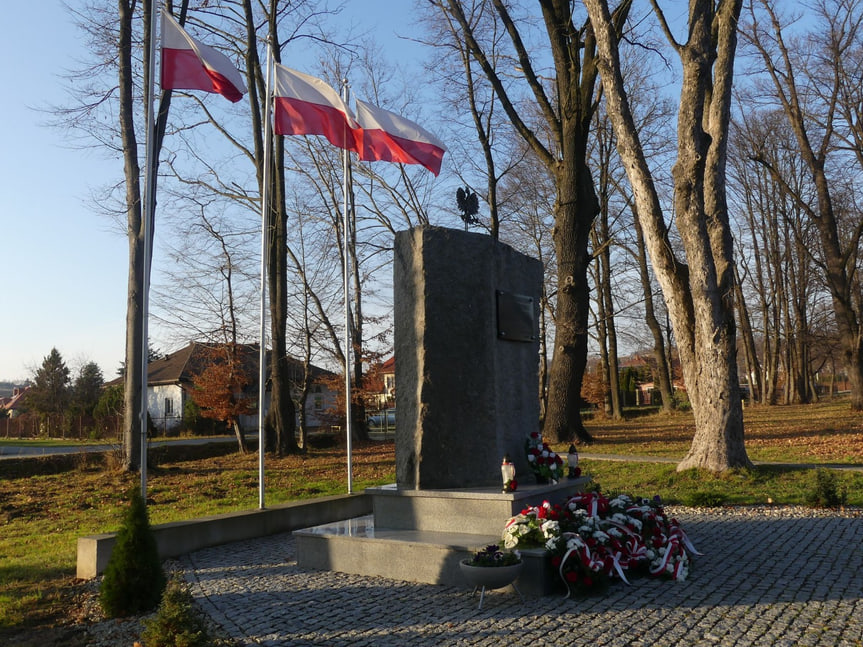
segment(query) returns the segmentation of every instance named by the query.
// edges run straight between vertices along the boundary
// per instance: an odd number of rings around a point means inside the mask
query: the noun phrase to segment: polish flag
[[[352,113],[337,92],[325,82],[317,78],[291,69],[279,64],[275,64],[274,117],[274,132],[279,135],[323,135],[335,146],[358,153],[358,146],[356,130],[358,126]]]
[[[386,161],[407,164],[421,164],[437,176],[440,171],[443,156],[446,148],[436,137],[415,123],[396,114],[364,102],[357,100],[357,120],[361,129],[359,136],[360,142],[359,158],[364,161]]]
[[[167,11],[162,11],[161,62],[161,86],[163,90],[172,89],[191,89],[220,94],[232,102],[238,102],[246,91],[242,75],[224,54],[192,38]]]

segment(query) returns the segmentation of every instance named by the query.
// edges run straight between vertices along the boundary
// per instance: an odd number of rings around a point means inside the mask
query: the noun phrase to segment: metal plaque
[[[534,311],[534,298],[529,296],[510,293],[502,291],[497,291],[497,315],[498,337],[509,341],[532,342],[537,340]]]

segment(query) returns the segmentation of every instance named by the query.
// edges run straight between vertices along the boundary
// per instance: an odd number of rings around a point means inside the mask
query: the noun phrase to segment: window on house
[[[323,407],[323,399],[321,395],[316,395],[314,398],[314,409],[317,410],[321,410]]]
[[[169,398],[165,398],[165,404],[164,409],[166,417],[173,416],[173,400]]]

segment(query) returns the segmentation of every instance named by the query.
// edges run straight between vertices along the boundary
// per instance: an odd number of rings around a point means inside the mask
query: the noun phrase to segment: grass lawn
[[[126,491],[140,482],[138,475],[119,472],[110,455],[80,455],[72,459],[41,458],[0,462],[0,518],[4,527],[0,540],[0,644],[6,644],[4,632],[52,624],[73,616],[78,583],[74,580],[77,537],[117,530],[122,516]],[[766,466],[719,475],[695,470],[677,473],[673,464],[583,460],[582,467],[607,494],[624,492],[639,496],[659,495],[668,503],[701,504],[805,504],[816,487],[815,470]],[[152,449],[149,457],[148,508],[152,524],[258,507],[258,454],[240,455],[229,445]],[[802,406],[749,408],[745,411],[747,447],[751,460],[770,462],[863,465],[863,416],[849,412],[847,402],[838,401]],[[586,424],[596,440],[581,452],[681,458],[687,451],[693,430],[691,414],[634,417],[626,421],[595,419]],[[306,456],[267,457],[265,477],[268,504],[346,492],[345,449],[337,448],[311,449]],[[391,441],[354,447],[354,490],[395,481],[394,446]],[[863,506],[863,471],[835,471],[837,491],[846,491],[848,505]],[[565,454],[565,445],[554,448]]]

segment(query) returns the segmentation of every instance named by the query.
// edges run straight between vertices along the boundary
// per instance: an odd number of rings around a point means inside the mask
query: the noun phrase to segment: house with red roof
[[[8,418],[14,418],[19,412],[24,397],[30,386],[25,386],[23,387],[14,387],[11,396],[0,398],[0,409]]]

